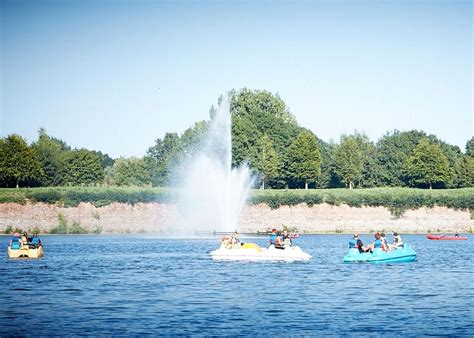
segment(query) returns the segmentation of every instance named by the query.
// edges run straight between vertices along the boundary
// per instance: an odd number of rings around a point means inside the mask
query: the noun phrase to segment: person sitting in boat
[[[374,236],[375,237],[375,241],[367,247],[369,251],[372,251],[374,249],[380,248],[384,251],[387,251],[387,249],[382,240],[381,239],[381,234],[377,232]]]
[[[238,234],[237,230],[230,236],[231,238],[231,243],[233,247],[236,246],[240,246],[240,241],[238,237]]]
[[[361,253],[369,251],[367,247],[365,247],[362,241],[359,237],[359,234],[355,233],[353,237],[354,238],[349,241],[349,248],[350,248],[358,249],[360,254]]]
[[[273,228],[270,235],[269,241],[270,245],[275,245],[276,240],[277,236],[277,232],[275,228]]]
[[[278,249],[282,249],[286,248],[284,246],[283,235],[282,237],[281,233],[277,233],[277,235],[275,239],[274,247]]]
[[[459,237],[459,234],[457,232],[456,235],[455,233],[453,237]]]
[[[41,246],[42,246],[42,245],[41,241],[37,235],[38,234],[34,234],[30,242],[30,248],[37,248]]]
[[[283,244],[285,248],[287,247],[291,247],[292,245],[291,235],[285,230],[283,233]]]
[[[400,235],[396,232],[394,232],[393,235],[393,244],[394,248],[403,247],[404,245],[404,244]]]
[[[386,249],[387,247],[388,249],[388,244],[385,233],[383,232],[379,235],[381,235],[381,239]]]
[[[221,241],[221,246],[222,244],[225,248],[230,249],[235,247],[240,246],[240,242],[238,238],[238,234],[236,230],[233,234],[223,237]]]
[[[22,236],[21,237],[21,244],[24,245],[28,245],[28,236],[27,232],[24,232]]]
[[[19,233],[15,233],[13,237],[11,239],[9,243],[9,245],[11,248],[12,249],[20,249],[21,245],[21,242]]]

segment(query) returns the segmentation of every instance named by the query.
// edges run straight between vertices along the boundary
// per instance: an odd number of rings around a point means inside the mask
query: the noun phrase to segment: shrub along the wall
[[[449,208],[474,210],[474,188],[431,190],[404,188],[375,188],[371,189],[351,189],[285,190],[253,190],[248,199],[248,204],[256,204],[265,203],[273,209],[283,205],[295,205],[304,203],[310,206],[323,203],[334,205],[346,204],[353,207],[372,206],[383,206],[389,208],[394,216],[400,216],[405,210],[423,207],[444,206]],[[131,204],[152,202],[169,203],[176,203],[176,195],[174,189],[156,188],[122,187],[51,187],[49,188],[11,189],[0,189],[0,203],[11,202],[15,203],[40,202],[61,205],[67,207],[73,207],[82,202],[91,203],[97,207],[101,207],[115,202]]]

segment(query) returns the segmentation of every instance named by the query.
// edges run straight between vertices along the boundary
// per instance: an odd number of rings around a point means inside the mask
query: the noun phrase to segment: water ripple
[[[244,262],[222,262],[210,260],[208,253],[217,246],[217,239],[196,240],[151,238],[136,236],[45,236],[46,256],[38,260],[11,260],[4,256],[0,257],[0,279],[3,291],[0,295],[0,336],[8,335],[30,332],[40,335],[100,335],[212,335],[216,336],[323,335],[353,336],[356,332],[371,336],[386,335],[444,335],[469,336],[474,334],[474,290],[473,237],[462,243],[443,243],[427,240],[422,236],[405,236],[418,253],[418,261],[408,264],[371,265],[367,264],[342,264],[348,236],[338,235],[303,236],[296,243],[313,255],[313,260],[304,263]],[[6,252],[8,237],[0,237],[0,251]],[[267,240],[253,239],[263,245]]]

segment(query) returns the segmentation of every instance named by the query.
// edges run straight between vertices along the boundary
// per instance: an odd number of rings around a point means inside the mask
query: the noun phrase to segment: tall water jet
[[[214,115],[211,119],[209,126],[198,153],[182,165],[182,185],[179,190],[178,197],[178,211],[181,217],[181,233],[187,235],[205,232],[237,230],[239,215],[246,201],[249,190],[252,183],[252,179],[249,168],[245,165],[232,169],[232,154],[231,119],[228,98],[221,101]]]

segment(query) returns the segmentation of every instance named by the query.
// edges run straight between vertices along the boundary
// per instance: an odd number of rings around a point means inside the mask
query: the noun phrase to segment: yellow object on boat
[[[36,248],[29,248],[29,246],[25,245],[18,249],[12,249],[9,245],[8,250],[8,257],[11,258],[39,258],[43,256],[44,255],[44,251],[42,246],[40,246]]]
[[[261,251],[261,249],[257,244],[253,243],[245,243],[240,247],[243,249],[254,249],[258,251]]]

